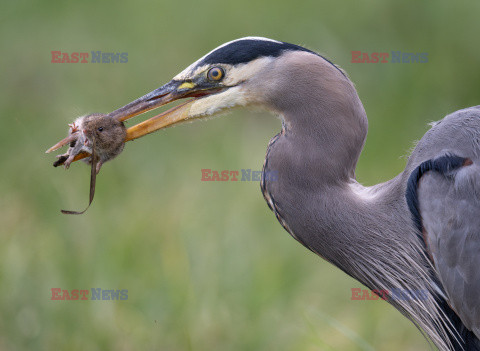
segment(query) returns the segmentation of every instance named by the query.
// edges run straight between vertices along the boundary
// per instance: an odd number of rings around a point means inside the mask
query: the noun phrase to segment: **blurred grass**
[[[80,209],[87,201],[89,168],[75,164],[68,173],[51,167],[52,158],[42,152],[66,133],[66,123],[82,113],[110,111],[163,84],[183,68],[219,44],[246,35],[266,36],[303,45],[322,52],[346,70],[358,88],[370,121],[369,137],[357,171],[359,180],[369,185],[391,178],[403,169],[409,148],[427,129],[426,124],[458,109],[478,104],[480,70],[476,69],[480,52],[476,37],[480,30],[477,18],[480,3],[465,2],[323,1],[202,1],[162,2],[28,1],[3,2],[0,14],[1,78],[0,111],[0,156],[2,171],[0,185],[0,350],[351,350],[426,350],[427,344],[412,324],[382,301],[351,301],[350,289],[361,285],[301,247],[285,233],[265,204],[256,182],[201,183],[201,169],[261,169],[267,142],[280,128],[278,120],[265,114],[237,111],[223,118],[173,128],[129,144],[119,158],[105,166],[98,180],[96,199],[91,209],[83,216],[61,216],[59,208]],[[428,64],[351,64],[351,50],[429,52]],[[129,52],[127,64],[50,64],[52,50]],[[50,301],[52,286],[64,289],[128,289],[128,301]]]

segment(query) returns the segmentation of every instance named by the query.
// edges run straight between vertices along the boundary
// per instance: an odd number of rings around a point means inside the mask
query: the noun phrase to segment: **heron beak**
[[[196,83],[189,81],[178,81],[172,80],[172,81],[115,111],[109,114],[112,117],[123,121],[138,115],[180,99],[192,97],[193,99],[170,109],[160,114],[131,127],[127,129],[127,136],[125,142],[136,139],[156,131],[181,122],[191,117],[189,113],[192,104],[197,98],[220,91],[222,88],[208,84]]]
[[[109,114],[110,117],[123,121],[148,111],[159,107],[175,100],[182,96],[179,91],[180,82],[172,81],[164,85],[118,109]]]

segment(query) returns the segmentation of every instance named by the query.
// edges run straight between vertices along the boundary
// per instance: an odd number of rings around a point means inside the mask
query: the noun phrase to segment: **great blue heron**
[[[322,56],[303,47],[265,38],[247,37],[223,44],[194,63],[163,86],[111,113],[111,117],[124,120],[181,98],[194,98],[176,107],[128,129],[127,141],[174,124],[213,115],[235,106],[259,106],[281,117],[283,130],[269,142],[263,172],[275,171],[277,175],[275,182],[262,177],[261,189],[269,206],[285,229],[300,243],[371,289],[391,291],[399,289],[412,292],[422,292],[422,298],[388,299],[391,304],[412,321],[442,350],[480,350],[480,106],[463,109],[447,116],[431,128],[415,147],[403,172],[390,181],[370,187],[364,187],[355,180],[355,168],[367,135],[367,118],[362,104],[352,83],[344,71]]]

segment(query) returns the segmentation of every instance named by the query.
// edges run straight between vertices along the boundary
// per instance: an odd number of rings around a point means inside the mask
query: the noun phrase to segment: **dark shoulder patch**
[[[406,200],[412,216],[412,218],[419,231],[418,235],[425,248],[426,244],[422,235],[423,226],[419,207],[418,196],[418,184],[422,176],[429,171],[433,171],[445,176],[452,176],[450,173],[462,167],[473,163],[470,159],[448,154],[438,158],[425,161],[416,168],[411,174],[407,183]],[[473,350],[480,350],[480,341],[473,332],[467,329],[459,317],[452,309],[446,300],[438,294],[435,298],[440,308],[450,323],[451,332],[448,333],[448,337],[454,351]],[[443,286],[436,275],[432,275],[434,281],[443,292]]]
[[[412,215],[412,218],[416,226],[419,230],[419,234],[421,237],[422,227],[422,223],[418,200],[418,184],[422,176],[429,171],[434,171],[440,174],[444,175],[456,169],[468,164],[469,159],[453,155],[446,155],[438,158],[425,161],[412,172],[407,183],[406,196],[407,204]]]
[[[342,71],[330,61],[317,53],[303,47],[296,45],[287,43],[251,38],[253,39],[243,39],[235,41],[212,52],[205,57],[198,65],[209,64],[226,64],[235,65],[249,62],[261,57],[278,57],[286,51],[302,51],[311,53],[321,57],[331,64],[336,68],[344,75]]]

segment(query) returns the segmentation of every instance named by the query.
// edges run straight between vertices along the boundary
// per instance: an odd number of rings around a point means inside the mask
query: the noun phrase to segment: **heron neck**
[[[322,85],[318,90],[318,95],[310,99],[308,104],[297,106],[288,105],[281,111],[284,121],[284,129],[285,138],[283,147],[284,157],[288,158],[299,180],[309,182],[313,176],[320,182],[328,184],[342,182],[349,182],[355,178],[355,168],[366,139],[368,126],[367,118],[362,104],[353,85],[347,78],[343,77],[343,79],[329,84]]]
[[[388,301],[412,319],[432,336],[436,336],[437,324],[441,317],[432,292],[432,269],[424,253],[405,201],[405,189],[408,171],[387,182],[371,187],[363,187],[355,181],[355,168],[366,138],[367,130],[366,114],[352,83],[332,69],[328,70],[324,67],[324,74],[302,79],[295,87],[294,91],[284,91],[279,100],[273,100],[276,109],[284,118],[284,129],[280,135],[271,140],[267,153],[264,167],[267,172],[276,171],[278,178],[261,183],[266,200],[285,229],[298,241],[371,289],[388,290],[407,287],[413,291],[428,291],[428,299],[424,301]],[[283,84],[286,90],[289,85]]]
[[[343,233],[348,241],[356,237],[368,236],[370,232],[383,233],[385,223],[401,224],[404,230],[411,222],[406,204],[403,199],[405,180],[403,175],[385,183],[369,188],[363,187],[355,181],[355,168],[365,142],[368,126],[366,113],[355,89],[349,79],[332,69],[326,74],[296,86],[295,90],[309,97],[308,102],[285,98],[276,102],[277,109],[283,117],[284,127],[281,133],[270,142],[265,162],[265,171],[278,174],[278,179],[265,182],[263,186],[267,201],[271,200],[276,212],[290,227],[292,232],[299,232],[298,237],[305,235],[303,242],[315,241],[309,245],[314,251],[327,258],[329,244],[339,233]],[[356,243],[344,248],[352,248],[355,252]],[[361,252],[369,247],[364,247],[356,251]],[[317,238],[328,239],[316,242]],[[283,94],[284,98],[292,94]],[[328,260],[334,262],[333,256]],[[394,224],[390,228],[398,228]]]

